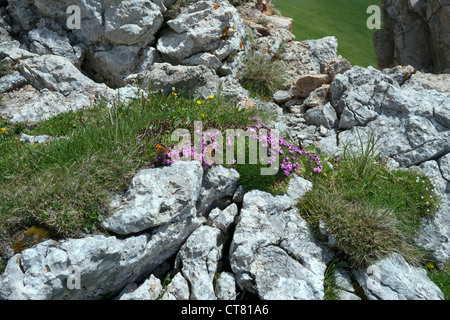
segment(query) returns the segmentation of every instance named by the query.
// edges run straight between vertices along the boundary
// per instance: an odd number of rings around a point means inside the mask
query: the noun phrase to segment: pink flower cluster
[[[309,161],[312,165],[312,170],[317,173],[321,173],[323,169],[322,162],[320,159],[320,157],[308,151],[303,150],[299,144],[297,145],[290,143],[283,138],[279,136],[279,144],[276,149],[280,155],[286,155],[282,160],[280,167],[282,169],[285,176],[288,176],[293,173],[297,173],[300,165],[298,161],[301,161],[300,156],[309,156]],[[248,120],[253,120],[257,122],[255,127],[259,129],[262,128],[269,129],[267,125],[263,124],[256,116]],[[267,143],[270,144],[272,140],[272,136],[267,137]]]
[[[308,151],[303,150],[301,146],[290,143],[281,137],[277,137],[271,132],[269,127],[261,122],[257,117],[249,118],[257,123],[252,127],[247,127],[246,130],[255,132],[260,129],[265,129],[269,132],[267,136],[255,135],[260,142],[268,150],[269,164],[271,164],[276,160],[276,156],[281,156],[282,160],[280,166],[285,176],[298,172],[300,165],[301,157],[308,156],[313,172],[317,173],[321,173],[323,169],[320,157]],[[212,152],[221,152],[220,142],[213,133],[203,132],[202,137],[201,153],[197,153],[194,146],[188,150],[188,157],[195,160],[199,160],[202,164],[203,169],[206,170],[215,163],[211,160]],[[161,156],[157,156],[151,166],[153,168],[157,166],[165,166],[170,165],[182,157],[182,154],[173,154],[169,147],[169,152]],[[278,139],[278,144],[273,148],[278,154],[272,154],[272,148],[269,147],[274,143],[274,139]],[[227,140],[227,145],[231,146],[232,141]],[[235,159],[231,162],[236,163]],[[207,141],[210,141],[209,146]],[[274,168],[278,171],[279,168]]]

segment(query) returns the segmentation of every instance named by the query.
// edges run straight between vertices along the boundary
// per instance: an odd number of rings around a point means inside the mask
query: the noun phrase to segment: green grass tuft
[[[241,85],[248,90],[253,98],[271,98],[275,92],[283,88],[285,81],[285,68],[281,61],[274,61],[261,55],[252,54],[244,64],[243,70],[239,76]]]
[[[343,158],[336,162],[338,168],[315,177],[313,190],[299,203],[300,212],[317,231],[321,220],[337,241],[336,246],[349,260],[352,266],[361,267],[367,266],[393,252],[400,252],[411,264],[420,265],[425,256],[425,252],[414,245],[412,239],[417,235],[423,218],[432,216],[439,208],[441,201],[440,197],[436,194],[430,180],[423,174],[410,170],[391,170],[382,164],[375,153],[374,143],[375,139],[370,135],[367,144],[360,144],[364,149],[357,152],[346,152]]]

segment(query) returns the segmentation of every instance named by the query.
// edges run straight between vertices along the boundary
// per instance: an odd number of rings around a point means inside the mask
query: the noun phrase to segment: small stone
[[[312,74],[308,75],[303,75],[299,77],[295,84],[297,90],[296,92],[300,98],[307,98],[310,94],[312,92],[323,85],[326,84],[330,83],[331,79],[332,78],[328,75],[322,74]]]
[[[331,85],[327,84],[325,84],[311,92],[307,99],[306,98],[303,104],[305,105],[305,106],[310,108],[315,107],[322,105],[324,105],[327,103]]]
[[[352,67],[349,61],[342,57],[343,56],[338,56],[338,57],[324,64],[324,73],[330,75],[333,79],[337,74],[341,74],[348,70],[350,70]]]
[[[41,135],[35,136],[22,133],[20,139],[21,142],[36,143],[40,144],[53,141],[54,138],[48,135]]]

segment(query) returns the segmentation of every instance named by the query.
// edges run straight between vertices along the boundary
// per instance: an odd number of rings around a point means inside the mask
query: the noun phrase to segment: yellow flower
[[[0,132],[6,132],[6,128],[0,128]]]
[[[209,95],[209,98],[212,99],[215,97],[213,95]]]
[[[173,97],[174,96],[177,96],[177,93],[176,92],[172,92]]]
[[[427,265],[428,268],[433,269],[434,269],[434,263],[432,262],[428,262]]]
[[[200,100],[199,100],[197,100],[197,104],[199,104],[200,106],[201,102]]]
[[[205,116],[205,114],[201,114],[201,117],[204,118]]]

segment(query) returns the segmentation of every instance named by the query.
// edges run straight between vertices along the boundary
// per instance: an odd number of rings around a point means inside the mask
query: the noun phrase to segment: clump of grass
[[[186,0],[177,0],[173,5],[169,7],[167,11],[164,13],[164,17],[166,21],[172,19],[176,18],[180,13],[182,8],[185,7],[187,7],[189,4],[190,3]]]
[[[270,23],[270,20],[269,19],[265,17],[262,17],[255,21],[256,23],[261,25],[266,26]]]
[[[337,240],[336,246],[349,260],[353,266],[364,267],[394,252],[400,253],[412,264],[419,265],[425,257],[424,251],[413,244],[413,239],[419,230],[424,217],[432,217],[439,207],[440,203],[440,198],[435,192],[430,180],[423,174],[409,170],[391,170],[381,163],[375,147],[376,140],[372,132],[367,143],[363,144],[360,136],[360,152],[352,151],[348,148],[344,148],[344,154],[342,159],[334,159],[336,169],[324,175],[314,176],[314,188],[299,204],[300,213],[318,230],[319,222],[323,221],[330,232]]]
[[[0,77],[2,77],[8,74],[14,70],[14,62],[10,59],[9,58],[0,61]]]
[[[250,91],[251,96],[255,98],[271,98],[275,92],[283,88],[285,81],[285,67],[281,61],[274,61],[261,55],[256,54],[252,54],[247,60],[240,75],[240,81],[243,87]]]
[[[450,259],[446,264],[442,270],[440,270],[433,264],[435,263],[429,262],[427,263],[425,268],[427,272],[427,276],[440,288],[444,295],[444,300],[450,300]]]
[[[333,260],[328,266],[324,274],[324,300],[338,300],[339,298],[339,294],[341,291],[338,287],[336,280],[337,265]]]

